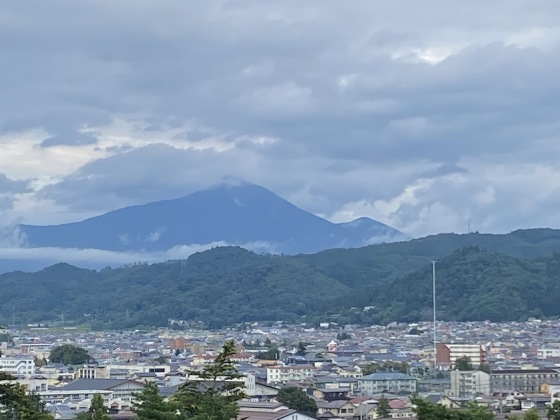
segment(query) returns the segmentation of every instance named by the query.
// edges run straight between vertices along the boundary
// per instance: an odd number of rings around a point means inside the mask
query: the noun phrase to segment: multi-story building
[[[20,350],[21,354],[31,355],[39,359],[48,358],[52,349],[53,345],[50,343],[25,343],[20,345]]]
[[[537,349],[537,357],[540,359],[545,359],[553,357],[560,357],[560,348],[541,348]]]
[[[484,347],[478,344],[461,344],[463,343],[453,344],[437,343],[436,348],[436,364],[439,369],[453,369],[458,358],[468,357],[475,368],[476,368],[486,361],[486,352]]]
[[[556,403],[555,402],[560,400],[560,381],[550,381],[548,384],[548,395],[549,393],[551,399],[550,402],[552,404]]]
[[[315,373],[316,369],[314,366],[301,364],[302,365],[279,365],[267,367],[267,383],[271,383],[293,381],[298,381],[303,380],[310,377]]]
[[[490,394],[491,389],[490,384],[490,375],[482,371],[477,370],[475,371],[464,371],[454,370],[450,372],[450,381],[451,387],[449,396],[453,397],[468,398],[474,399],[477,396]]]
[[[35,370],[35,365],[34,358],[29,356],[21,357],[10,357],[2,356],[0,359],[0,371],[8,373],[14,375],[32,375]]]
[[[65,386],[57,388],[51,388],[47,391],[38,393],[43,401],[52,404],[67,402],[74,408],[88,408],[92,398],[97,393],[101,394],[103,398],[105,406],[111,407],[115,406],[121,409],[130,407],[132,403],[134,394],[143,391],[144,385],[138,382],[130,380],[98,379],[77,379]]]
[[[500,370],[492,371],[491,375],[491,387],[493,392],[512,391],[518,391],[524,393],[535,393],[539,392],[542,385],[550,383],[552,381],[558,381],[560,377],[559,371],[552,369],[528,369],[524,370]]]
[[[370,395],[384,392],[398,394],[407,394],[416,392],[416,386],[417,378],[398,372],[377,372],[357,379],[358,383],[358,391],[360,395]]]
[[[93,379],[97,378],[104,379],[110,379],[110,370],[106,366],[90,365],[85,365],[75,370],[75,378]]]

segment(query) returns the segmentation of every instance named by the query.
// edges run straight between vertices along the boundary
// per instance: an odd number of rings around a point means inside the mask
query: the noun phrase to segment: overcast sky
[[[42,224],[75,221],[119,207],[181,196],[231,178],[263,185],[302,208],[337,222],[364,216],[372,217],[414,236],[471,229],[486,232],[504,232],[527,227],[560,227],[560,2],[556,0],[447,1],[353,0],[262,1],[37,0],[0,2],[0,217],[4,225],[20,222]]]

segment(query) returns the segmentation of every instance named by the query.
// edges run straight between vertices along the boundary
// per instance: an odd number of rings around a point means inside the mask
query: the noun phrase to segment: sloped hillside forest
[[[509,235],[471,234],[465,235],[443,234],[400,243],[384,244],[355,249],[334,249],[311,255],[260,255],[235,247],[217,248],[193,255],[187,260],[104,269],[99,271],[82,269],[61,263],[34,273],[14,272],[0,275],[3,299],[0,303],[0,315],[4,323],[56,323],[63,319],[70,325],[87,325],[94,329],[166,326],[170,319],[193,321],[212,329],[242,322],[276,320],[317,322],[327,320],[342,323],[387,323],[393,321],[414,321],[430,319],[432,300],[432,260],[437,260],[438,315],[440,319],[461,321],[476,320],[507,321],[560,315],[560,235],[560,231],[545,229],[515,231]]]

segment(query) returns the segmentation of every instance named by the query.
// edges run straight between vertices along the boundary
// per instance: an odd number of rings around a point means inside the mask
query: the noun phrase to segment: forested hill
[[[552,253],[560,248],[560,231],[541,229],[514,232],[507,235],[438,235],[402,243],[379,245],[350,250],[331,250],[312,255],[288,256],[258,255],[240,248],[226,247],[195,254],[187,260],[96,271],[81,269],[61,263],[35,273],[7,273],[0,276],[3,298],[0,302],[0,321],[10,323],[15,315],[17,324],[59,320],[62,313],[67,323],[87,323],[100,328],[118,328],[166,325],[169,318],[202,321],[213,327],[244,321],[265,320],[296,320],[305,315],[312,320],[331,318],[346,322],[388,322],[394,320],[413,321],[430,318],[431,298],[431,260],[438,259],[437,282],[441,319],[467,320],[471,319],[514,320],[535,316],[560,316],[560,307],[554,304],[560,299],[560,257]],[[374,310],[363,312],[363,306],[375,306]]]
[[[531,261],[515,258],[501,254],[484,251],[476,247],[468,247],[457,250],[447,257],[437,262],[436,284],[439,319],[462,321],[482,320],[501,321],[524,320],[529,317],[560,316],[560,307],[556,304],[560,299],[560,253]],[[432,264],[425,264],[423,268],[414,272],[392,280],[385,284],[380,284],[354,289],[344,297],[335,299],[325,306],[325,313],[340,314],[344,322],[361,323],[387,323],[395,320],[409,322],[431,319],[432,313]],[[373,306],[373,310],[363,311],[365,306]]]

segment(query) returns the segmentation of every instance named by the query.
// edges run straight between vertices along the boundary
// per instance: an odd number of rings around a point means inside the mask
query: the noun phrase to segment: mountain
[[[560,309],[557,304],[560,294],[560,253],[530,261],[492,252],[484,251],[477,247],[466,247],[456,251],[436,264],[436,287],[438,299],[438,318],[443,320],[466,321],[511,321],[524,320],[530,317],[548,317],[560,315]],[[412,322],[429,319],[432,314],[432,264],[425,264],[422,268],[382,284],[372,284],[353,289],[344,296],[327,303],[325,308],[350,322],[361,323],[386,323],[394,321]],[[357,313],[348,308],[371,306],[374,310]]]
[[[261,255],[236,247],[221,247],[194,254],[187,259],[154,264],[137,264],[115,269],[107,268],[99,271],[79,268],[61,263],[34,273],[13,272],[0,275],[3,297],[0,301],[0,324],[11,322],[14,314],[19,323],[38,322],[56,322],[63,312],[68,323],[89,324],[95,328],[124,328],[167,325],[169,319],[199,321],[213,327],[260,320],[300,320],[304,315],[307,321],[332,320],[342,323],[386,323],[395,320],[409,322],[429,319],[431,315],[431,260],[437,260],[438,318],[444,320],[521,320],[531,316],[560,316],[560,231],[548,229],[515,231],[506,235],[474,234],[462,235],[444,234],[398,243],[372,245],[357,249],[332,249],[309,255]],[[373,306],[374,310],[364,311],[364,306]]]
[[[240,186],[224,185],[211,189],[200,191],[178,199],[162,201],[120,209],[76,223],[46,226],[21,225],[20,230],[26,236],[28,247],[92,248],[113,251],[141,251],[145,252],[164,251],[180,245],[219,243],[261,248],[276,253],[310,253],[329,248],[341,248],[358,247],[374,243],[409,239],[398,231],[383,224],[367,218],[362,218],[350,223],[336,224],[300,209],[266,189],[256,185],[246,184]]]

